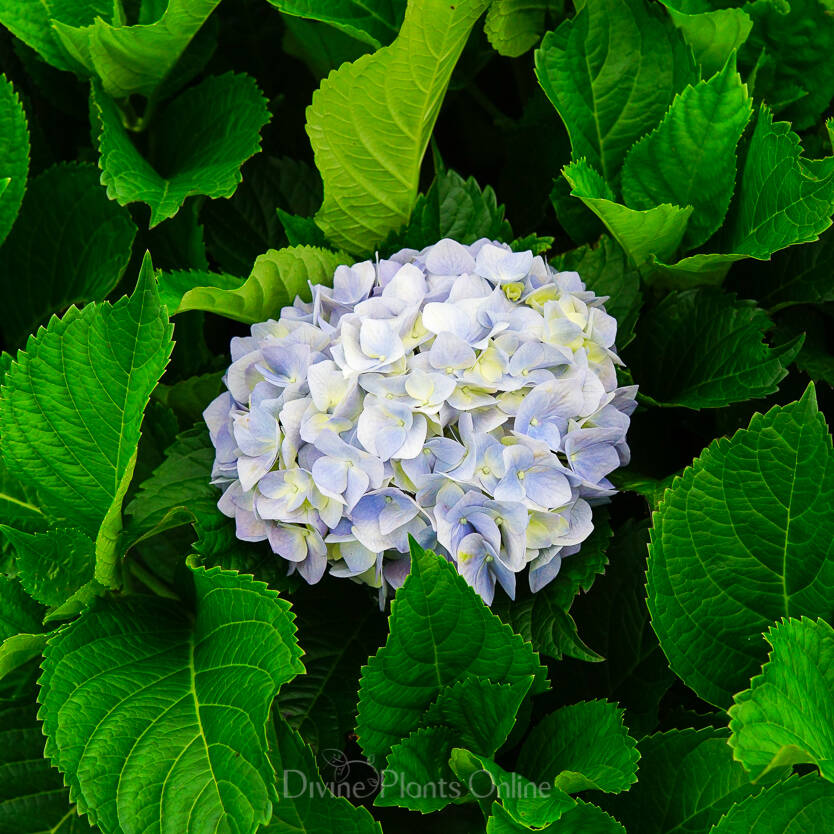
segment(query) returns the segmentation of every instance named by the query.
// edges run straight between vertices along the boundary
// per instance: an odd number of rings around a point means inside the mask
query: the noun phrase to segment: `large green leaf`
[[[834,816],[834,785],[812,774],[801,777],[793,777],[785,781],[776,783],[765,791],[732,807],[724,817],[710,830],[709,834],[813,834],[822,834],[827,831]]]
[[[80,310],[72,306],[62,319],[53,318],[28,344],[4,378],[0,401],[0,432],[3,438],[2,451],[7,467],[19,474],[22,481],[36,488],[43,508],[54,518],[80,528],[96,541],[96,578],[107,586],[116,582],[116,538],[121,526],[121,504],[134,470],[143,412],[152,390],[164,370],[170,354],[172,328],[158,299],[150,259],[146,256],[134,294],[114,303],[89,304]]]
[[[612,532],[606,510],[601,510],[595,515],[593,532],[583,544],[579,553],[564,559],[557,575],[548,585],[534,593],[519,592],[515,601],[501,596],[493,602],[493,611],[538,651],[558,660],[565,655],[588,661],[597,661],[603,659],[582,642],[570,612],[571,605],[579,593],[590,589],[596,577],[603,572],[607,561],[606,550]]]
[[[166,834],[203,834],[206,830],[251,834],[270,818],[274,773],[267,756],[266,724],[271,702],[281,685],[303,671],[289,604],[263,584],[231,571],[197,569],[193,569],[195,610],[193,617],[181,602],[141,596],[97,600],[82,617],[50,638],[45,654],[40,696],[48,756],[64,773],[75,803],[107,834],[137,834],[151,830]]]
[[[115,287],[128,264],[136,229],[127,211],[108,199],[100,183],[97,169],[91,164],[62,164],[49,169],[31,181],[19,217],[0,253],[0,307],[4,333],[9,344],[22,345],[27,335],[51,316],[72,304],[102,299]]]
[[[40,54],[43,59],[53,66],[63,70],[80,70],[81,66],[66,52],[52,27],[52,20],[59,20],[69,25],[80,26],[91,24],[97,16],[109,21],[113,19],[115,4],[112,0],[24,0],[0,0],[0,23],[11,31],[14,35]]]
[[[752,112],[751,100],[732,59],[728,60],[723,69],[710,79],[685,88],[675,99],[658,127],[635,144],[626,157],[622,173],[622,188],[626,203],[632,208],[646,210],[664,203],[693,207],[682,243],[686,249],[698,247],[711,237],[723,222],[734,190],[736,174],[736,147]]]
[[[729,710],[732,735],[730,742],[734,755],[750,773],[751,778],[757,779],[774,767],[803,763],[816,764],[824,778],[834,782],[834,727],[830,719],[834,712],[834,630],[825,620],[789,619],[769,629],[767,635],[772,651],[760,674],[752,679],[750,689],[735,695],[735,703]]]
[[[53,527],[42,533],[30,533],[0,524],[0,532],[14,545],[16,557],[15,564],[20,583],[32,598],[47,606],[60,606],[81,587],[93,579],[94,563],[94,541],[78,528]]]
[[[200,194],[214,198],[232,196],[241,179],[240,166],[260,149],[260,129],[271,119],[265,101],[252,77],[228,73],[221,76],[213,76],[190,88],[166,105],[154,119],[151,144],[152,152],[148,159],[142,156],[124,126],[117,104],[94,82],[91,105],[101,129],[98,139],[103,184],[107,187],[108,196],[123,205],[142,201],[151,207],[150,223],[151,227],[176,214],[187,197]]]
[[[690,51],[679,32],[661,10],[640,0],[587,0],[576,16],[562,23],[555,31],[548,33],[535,55],[537,79],[564,121],[570,135],[573,159],[587,158],[591,167],[600,171],[607,182],[614,184],[627,152],[634,142],[658,124],[677,93],[697,77]]]
[[[719,8],[713,9],[708,0],[662,0],[668,11],[673,22],[681,31],[686,41],[691,47],[705,77],[710,77],[721,69],[731,54],[745,42],[751,30],[753,23],[748,13],[742,8]]]
[[[507,57],[517,57],[525,53],[537,43],[544,32],[547,15],[551,11],[560,15],[564,13],[564,0],[493,0],[487,13],[484,30],[489,42],[498,53]]]
[[[0,705],[0,834],[96,834],[70,804],[68,790],[64,785],[59,774],[43,756],[44,740],[32,693],[29,700],[20,700]]]
[[[571,188],[572,196],[577,197],[597,215],[638,268],[644,268],[655,257],[661,260],[672,259],[683,241],[689,219],[693,212],[693,206],[682,207],[670,204],[662,204],[647,210],[636,210],[619,204],[610,187],[584,158],[565,167],[563,173]]]
[[[400,33],[391,45],[343,66],[326,77],[307,111],[307,130],[324,184],[324,201],[315,220],[334,244],[352,253],[364,253],[408,220],[417,195],[420,166],[453,69],[475,22],[489,3],[485,0],[460,0],[451,4],[445,0],[411,0]]]
[[[537,724],[527,737],[519,752],[517,767],[520,772],[535,782],[555,782],[556,787],[568,793],[590,790],[618,793],[627,790],[637,779],[636,775],[639,756],[635,742],[623,724],[623,711],[614,704],[606,701],[584,701],[557,709]]]
[[[716,288],[700,288],[667,294],[659,305],[643,316],[640,323],[639,338],[625,356],[635,380],[640,383],[642,393],[659,403],[696,409],[721,407],[734,402],[763,397],[776,391],[779,383],[787,374],[787,368],[802,347],[802,337],[772,349],[762,337],[772,324],[766,313],[755,306],[754,302],[741,300]]]
[[[2,245],[16,219],[24,195],[29,165],[29,137],[25,112],[20,100],[11,83],[3,74],[0,78],[0,245]],[[0,16],[4,9],[0,0]]]
[[[617,320],[617,345],[621,349],[633,339],[634,329],[642,303],[642,298],[639,274],[629,262],[624,250],[607,235],[603,235],[595,245],[588,244],[558,255],[549,262],[559,271],[576,271],[588,288],[597,294],[610,296],[605,306],[607,312]]]
[[[831,225],[831,215],[834,210],[834,155],[820,160],[810,160],[803,158],[800,140],[787,122],[773,122],[772,112],[762,104],[748,150],[738,189],[737,199],[732,208],[727,226],[728,251],[766,260],[773,253],[788,246],[817,240],[820,234]]]
[[[336,267],[351,259],[343,253],[310,246],[296,246],[268,252],[258,257],[249,278],[238,286],[230,286],[233,280],[226,276],[215,276],[211,273],[188,273],[198,282],[207,278],[217,282],[217,286],[193,286],[185,291],[175,307],[172,280],[164,275],[161,280],[164,296],[170,299],[169,307],[174,314],[196,309],[211,312],[249,324],[278,316],[283,307],[292,305],[296,297],[309,301],[311,297],[310,284],[331,284]],[[179,284],[183,286],[180,276],[176,276]]]
[[[278,801],[274,804],[271,822],[260,830],[265,834],[323,834],[328,831],[343,834],[382,834],[382,829],[365,808],[355,807],[344,796],[335,796],[322,781],[312,750],[306,746],[297,732],[277,716],[271,726],[273,731],[270,746],[270,758],[277,775]]]
[[[747,429],[739,430],[732,438],[717,438],[668,490],[654,516],[648,573],[648,600],[654,628],[672,668],[698,695],[717,706],[728,707],[734,693],[744,688],[765,659],[765,641],[759,635],[775,620],[784,616],[831,617],[834,612],[834,521],[830,509],[834,493],[834,451],[823,417],[818,410],[813,385],[799,401],[753,416]]]
[[[744,770],[733,758],[727,744],[727,731],[707,727],[702,729],[671,730],[646,737],[638,743],[640,758],[639,780],[628,792],[605,798],[604,807],[624,824],[628,830],[645,834],[702,834],[737,802],[762,790],[761,786],[752,784]]]
[[[532,692],[541,691],[545,684],[546,672],[533,648],[494,615],[450,563],[412,543],[411,572],[392,603],[388,641],[364,666],[360,685],[357,732],[363,751],[372,763],[384,761],[392,746],[416,729],[424,713],[445,687],[452,685],[469,675],[496,683],[514,683],[535,676]]]
[[[270,4],[286,14],[330,24],[354,38],[375,48],[380,47],[391,42],[396,35],[403,20],[406,6],[405,0],[375,0],[371,3],[360,0],[268,0]]]
[[[220,0],[171,0],[158,20],[140,25],[114,25],[98,16],[91,25],[81,26],[73,25],[57,20],[51,25],[67,52],[92,75],[98,78],[106,94],[117,99],[123,99],[135,94],[151,96],[166,78]]]

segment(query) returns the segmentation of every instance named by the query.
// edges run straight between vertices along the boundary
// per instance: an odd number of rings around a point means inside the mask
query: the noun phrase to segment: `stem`
[[[179,595],[163,580],[158,577],[140,562],[136,560],[130,560],[126,562],[129,572],[144,585],[158,595],[164,598],[181,601]]]

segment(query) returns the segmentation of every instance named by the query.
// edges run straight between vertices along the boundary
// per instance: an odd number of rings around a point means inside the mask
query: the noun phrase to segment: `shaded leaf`
[[[0,253],[0,298],[4,334],[10,344],[21,345],[29,333],[71,304],[103,300],[117,284],[129,262],[136,229],[127,211],[109,200],[100,184],[98,170],[91,164],[63,164],[52,167],[32,180],[17,221]]]
[[[557,709],[537,724],[525,740],[519,753],[517,767],[520,772],[537,783],[555,781],[555,786],[569,794],[591,789],[617,794],[628,789],[636,781],[637,765],[639,757],[635,742],[623,724],[623,711],[613,703],[602,701],[585,701]]]
[[[20,98],[4,74],[0,78],[0,245],[2,245],[15,221],[23,199],[29,167],[29,136],[26,117]],[[3,7],[14,0],[0,0],[0,22],[8,26],[5,15],[9,15],[9,10]]]
[[[787,374],[787,368],[802,347],[802,337],[775,348],[769,346],[762,335],[773,326],[766,313],[755,306],[754,302],[739,299],[716,288],[701,288],[668,294],[658,306],[643,315],[637,339],[625,356],[635,380],[640,383],[641,393],[656,402],[696,409],[721,407],[734,402],[763,397],[776,391],[779,383]]]

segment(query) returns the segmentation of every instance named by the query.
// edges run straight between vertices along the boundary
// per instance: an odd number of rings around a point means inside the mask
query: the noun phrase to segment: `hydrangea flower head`
[[[518,574],[525,573],[534,592],[556,577],[562,559],[576,552],[593,529],[591,507],[615,493],[607,475],[630,459],[626,436],[637,387],[617,387],[616,322],[604,309],[605,299],[587,290],[576,272],[557,273],[539,256],[484,239],[468,246],[446,239],[420,251],[405,249],[386,259],[338,267],[331,287],[312,286],[312,302],[284,308],[278,319],[253,325],[250,336],[231,340],[232,363],[224,379],[227,389],[203,412],[216,452],[212,481],[224,490],[218,508],[235,520],[239,539],[265,542],[311,584],[327,573],[379,587],[381,600],[402,583],[409,570],[408,536],[444,555],[488,604],[498,584],[513,598]]]

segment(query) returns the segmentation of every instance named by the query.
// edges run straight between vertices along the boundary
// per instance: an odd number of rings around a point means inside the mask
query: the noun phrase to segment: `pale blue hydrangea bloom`
[[[485,600],[491,603],[497,584],[513,597],[518,574],[525,572],[534,592],[554,579],[564,558],[576,553],[593,528],[591,507],[615,493],[607,476],[630,459],[626,438],[637,387],[617,387],[616,322],[604,309],[604,299],[587,290],[576,272],[557,273],[539,256],[484,239],[468,246],[444,240],[421,251],[405,249],[387,259],[338,267],[331,288],[315,285],[311,304],[297,301],[276,319],[254,325],[248,337],[233,339],[225,391],[203,412],[217,453],[211,479],[224,490],[217,506],[236,523],[237,536],[246,541],[264,541],[311,584],[326,573],[379,587],[381,600],[404,581],[409,569],[408,536],[442,553]]]

